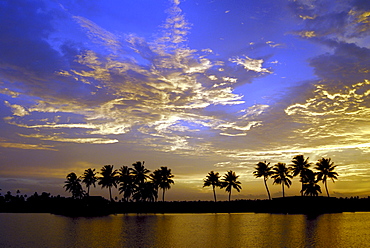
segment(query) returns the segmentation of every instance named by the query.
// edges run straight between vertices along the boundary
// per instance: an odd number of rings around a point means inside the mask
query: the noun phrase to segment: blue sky
[[[81,175],[86,168],[100,169],[104,164],[113,164],[116,168],[144,160],[150,171],[167,165],[175,175],[175,184],[168,194],[168,200],[188,200],[211,199],[210,190],[202,187],[202,180],[211,169],[223,174],[229,170],[237,171],[243,188],[236,198],[266,198],[263,183],[252,175],[256,162],[263,161],[289,163],[294,155],[303,154],[313,163],[322,157],[330,157],[336,163],[340,179],[329,186],[334,196],[367,195],[369,186],[370,88],[369,68],[370,62],[370,5],[368,1],[317,1],[311,0],[279,1],[190,1],[37,1],[0,1],[0,54],[0,114],[0,188],[4,191],[19,189],[23,192],[46,191],[56,194],[65,194],[62,188],[65,176],[72,171]],[[299,195],[299,179],[295,179],[292,188],[287,191],[288,195]],[[281,195],[280,187],[270,185],[274,196]],[[92,192],[98,194],[107,194],[96,187]],[[220,191],[220,200],[227,195]]]

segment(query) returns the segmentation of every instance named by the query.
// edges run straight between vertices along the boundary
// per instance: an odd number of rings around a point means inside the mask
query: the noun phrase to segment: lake
[[[73,218],[49,214],[19,213],[0,213],[0,247],[193,247],[329,247],[361,247],[370,246],[370,213],[353,213],[325,214],[315,217],[308,217],[304,215],[258,214],[248,213],[234,214],[161,214],[151,215],[121,214],[102,217],[95,217],[87,218],[83,217]]]

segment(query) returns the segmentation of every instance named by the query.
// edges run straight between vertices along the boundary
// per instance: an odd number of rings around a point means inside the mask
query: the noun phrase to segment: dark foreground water
[[[132,214],[128,215],[119,214],[105,217],[83,218],[73,218],[47,214],[38,214],[0,213],[0,247],[189,247],[193,248],[198,247],[370,247],[370,213],[358,213],[326,214],[313,218],[302,215],[253,214],[173,214],[141,215]]]

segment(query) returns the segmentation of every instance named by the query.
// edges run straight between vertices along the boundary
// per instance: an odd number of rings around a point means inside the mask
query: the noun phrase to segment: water
[[[189,247],[193,248],[198,247],[361,247],[370,246],[370,213],[359,213],[325,214],[312,219],[304,215],[252,214],[170,214],[146,215],[113,215],[105,217],[83,218],[73,218],[47,214],[37,214],[1,213],[0,218],[0,247]]]

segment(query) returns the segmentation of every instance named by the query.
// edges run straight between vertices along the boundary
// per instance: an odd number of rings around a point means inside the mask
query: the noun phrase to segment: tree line
[[[269,178],[273,179],[273,184],[282,184],[282,196],[285,197],[285,186],[289,188],[292,183],[291,179],[294,177],[299,176],[302,185],[300,190],[301,196],[318,196],[319,193],[322,193],[320,185],[317,183],[323,182],[328,197],[330,197],[327,184],[327,180],[330,179],[334,182],[338,177],[338,173],[334,171],[336,167],[330,158],[322,158],[317,161],[314,168],[316,171],[309,169],[314,165],[308,161],[309,157],[305,159],[303,155],[297,155],[293,157],[292,164],[288,165],[284,163],[279,162],[273,166],[270,166],[270,162],[258,162],[253,173],[256,178],[262,177],[270,201],[271,197],[269,189],[267,185],[267,181]],[[224,175],[222,179],[218,172],[210,171],[205,179],[203,187],[212,186],[215,203],[217,201],[216,196],[216,187],[223,188],[229,193],[229,202],[231,197],[231,192],[233,188],[240,192],[241,186],[240,187],[241,182],[237,180],[239,176],[238,176],[231,170]]]
[[[91,185],[96,187],[96,183],[103,188],[108,188],[111,202],[112,200],[112,187],[118,188],[119,192],[122,196],[122,201],[147,201],[152,202],[158,200],[158,191],[162,189],[162,201],[164,201],[166,190],[169,190],[174,182],[172,178],[175,177],[167,167],[161,167],[151,173],[144,165],[144,162],[138,161],[132,165],[132,169],[127,166],[122,166],[116,171],[113,165],[106,165],[101,168],[100,172],[95,172],[95,169],[88,168],[82,176],[78,177],[74,172],[68,174],[64,186],[66,190],[72,193],[72,198],[79,199],[89,195]],[[268,197],[271,201],[271,195],[267,183],[268,179],[273,179],[273,184],[280,184],[282,187],[282,196],[285,197],[285,187],[291,187],[293,177],[299,176],[301,184],[300,196],[317,196],[322,192],[319,184],[320,180],[324,185],[328,197],[330,197],[326,180],[330,179],[334,182],[338,177],[338,173],[334,171],[336,167],[330,158],[321,158],[315,164],[311,163],[302,155],[297,155],[293,157],[290,165],[279,162],[272,166],[269,162],[258,162],[252,174],[257,178],[262,177],[267,193]],[[214,199],[215,203],[217,201],[216,192],[216,188],[225,189],[228,194],[229,201],[231,200],[232,190],[236,189],[239,193],[242,188],[241,183],[238,179],[239,177],[234,171],[230,170],[222,178],[218,172],[210,171],[203,181],[203,187],[212,186]],[[86,185],[86,190],[83,189],[82,184]],[[314,171],[310,169],[315,165]]]
[[[110,200],[113,201],[111,189],[114,187],[119,189],[119,194],[123,195],[123,201],[158,201],[158,192],[160,188],[162,191],[162,202],[165,198],[165,192],[171,188],[171,184],[175,184],[172,178],[175,176],[171,173],[171,170],[166,167],[161,167],[151,173],[144,165],[145,161],[132,164],[132,168],[123,165],[117,171],[113,165],[106,165],[101,168],[100,172],[95,172],[95,169],[90,168],[85,170],[83,175],[79,177],[73,172],[72,172],[67,175],[64,187],[66,191],[72,192],[72,198],[76,199],[80,199],[86,196],[89,196],[90,188],[91,186],[96,187],[96,183],[103,188],[108,188],[109,192]],[[82,184],[86,186],[87,191],[83,189]]]

